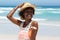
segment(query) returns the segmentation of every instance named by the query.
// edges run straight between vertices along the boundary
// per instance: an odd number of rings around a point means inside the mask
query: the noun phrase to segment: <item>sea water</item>
[[[39,26],[36,38],[38,40],[60,40],[60,8],[44,8],[38,7],[36,8],[35,9],[35,13],[32,19],[38,22],[38,28]],[[0,40],[6,40],[4,39],[9,40],[9,39],[12,40],[17,40],[17,38],[19,27],[18,26],[14,24],[10,21],[7,19],[7,14],[15,7],[0,7]],[[17,19],[20,19],[19,14],[18,16],[19,10],[18,10],[14,13],[13,17]]]

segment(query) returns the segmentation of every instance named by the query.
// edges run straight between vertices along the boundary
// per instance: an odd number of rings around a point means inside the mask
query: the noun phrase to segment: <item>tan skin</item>
[[[19,20],[18,22],[17,19],[14,18],[13,15],[15,11],[19,8],[20,8],[25,4],[20,4],[22,5],[19,5],[12,9],[7,16],[8,19],[13,23],[19,26],[20,28],[20,24],[23,23]],[[30,28],[28,32],[29,34],[30,40],[36,40],[36,36],[38,29],[38,22],[34,21],[33,20],[30,26],[30,27],[34,27],[33,26],[37,28],[36,30],[31,28]],[[25,10],[24,15],[25,19],[24,17],[25,21],[23,25],[23,27],[26,27],[31,21],[32,16],[33,18],[33,14],[31,9],[29,9],[27,10],[32,12],[26,12]]]

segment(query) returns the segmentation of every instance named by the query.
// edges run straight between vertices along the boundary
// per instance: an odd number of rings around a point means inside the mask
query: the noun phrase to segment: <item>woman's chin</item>
[[[28,19],[24,19],[27,20],[31,20],[31,18],[26,18]]]

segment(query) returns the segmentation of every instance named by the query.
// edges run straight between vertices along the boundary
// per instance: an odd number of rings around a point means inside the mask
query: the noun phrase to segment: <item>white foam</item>
[[[60,12],[56,12],[56,11],[54,11],[54,10],[60,10],[60,9],[56,9],[56,8],[42,8],[42,9],[40,8],[39,10],[37,7],[35,12],[35,14],[42,14],[42,13],[47,10],[47,11],[50,11],[51,9],[52,13],[60,13]],[[7,8],[3,7],[0,8],[0,13],[3,13],[7,11],[9,11],[13,9],[13,7],[7,7]],[[18,10],[20,10],[20,8]],[[5,10],[5,11],[4,11]],[[53,10],[53,11],[52,10]]]
[[[48,19],[38,18],[34,18],[36,19],[32,18],[32,20],[39,21],[46,21]],[[6,19],[7,21],[7,17],[1,16],[0,15],[0,19]],[[20,17],[16,18],[18,17],[13,17],[20,20],[22,20],[18,18]]]
[[[34,18],[36,19],[32,18],[32,20],[39,21],[46,21],[48,19],[38,18]]]
[[[46,11],[50,11],[50,13],[54,13],[57,14],[58,13],[59,14],[60,13],[60,9],[52,8],[45,8],[41,9],[36,9],[36,13],[35,11],[36,14],[41,14]],[[57,12],[57,10],[58,10],[58,11]]]
[[[38,8],[40,9],[36,8],[35,10],[60,10],[60,9],[52,8]],[[8,8],[4,7],[0,7],[0,10],[12,10],[14,8],[12,7],[6,7]],[[20,10],[20,9],[21,8],[17,9]]]
[[[5,13],[7,11],[4,11],[0,10],[0,13]]]
[[[35,14],[42,14],[44,12],[35,12]]]
[[[0,8],[0,10],[12,10],[14,8],[11,7],[7,7],[9,8]]]
[[[45,21],[49,19],[39,18],[32,18],[32,20],[39,21]],[[22,20],[16,17],[13,17],[20,20]]]
[[[40,19],[38,18],[39,19],[35,18],[37,19],[32,18],[32,20],[38,21],[39,25],[47,26],[54,27],[60,27],[60,22],[58,21],[46,21],[49,19],[44,19],[42,18]],[[0,20],[6,21],[7,19],[8,21],[7,17],[1,16],[0,15]],[[19,18],[14,17],[14,18],[19,19]],[[4,19],[6,20],[3,20]]]
[[[60,10],[60,9],[56,8],[38,8],[40,9],[36,8],[35,10]],[[14,8],[12,7],[0,7],[0,10],[12,10]],[[17,9],[20,10],[20,9],[21,8]]]
[[[60,14],[60,11],[56,12],[58,11],[53,11],[50,13]]]
[[[36,7],[36,10],[60,10],[60,9],[52,8],[47,8],[37,9]]]

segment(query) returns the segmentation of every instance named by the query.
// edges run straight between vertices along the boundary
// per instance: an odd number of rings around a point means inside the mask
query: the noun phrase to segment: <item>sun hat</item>
[[[26,8],[30,8],[29,7],[34,9],[35,11],[35,6],[29,3],[30,2],[25,2],[23,6],[21,7],[19,12],[21,12],[25,10]],[[20,17],[23,21],[23,17],[21,16]]]
[[[31,8],[35,9],[35,6],[27,2],[23,3],[25,4],[20,8],[20,11],[22,11],[26,8],[29,7],[33,7]]]

